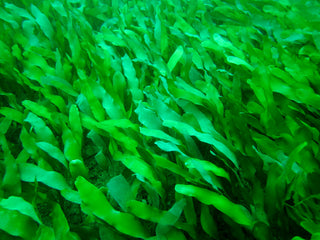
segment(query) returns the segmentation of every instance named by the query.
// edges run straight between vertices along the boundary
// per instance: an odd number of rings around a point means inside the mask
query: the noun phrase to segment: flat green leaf
[[[87,99],[83,94],[79,94],[77,98],[77,99],[76,103],[80,111],[86,114],[86,116],[94,117],[93,116],[92,112],[90,106],[90,105]]]
[[[114,34],[112,31],[107,28],[104,28],[102,29],[103,37],[105,40],[110,42],[116,46],[122,47],[126,47],[127,45],[127,43],[123,40],[122,36],[117,35],[119,34]]]
[[[155,160],[157,168],[158,167],[160,167],[168,170],[169,171],[173,172],[173,173],[181,176],[189,181],[192,181],[192,177],[189,172],[185,170],[185,169],[174,163],[165,158],[154,154],[152,155]]]
[[[34,138],[30,135],[24,127],[23,127],[20,134],[20,140],[24,148],[32,157],[36,158],[38,154],[37,151],[38,151],[38,147],[36,146],[36,142]]]
[[[12,120],[11,120],[8,118],[2,118],[0,124],[0,134],[5,135],[7,132],[11,124],[12,124]]]
[[[0,10],[0,19],[1,19],[6,22],[10,23],[12,25],[13,29],[17,29],[19,28],[19,24],[14,20],[15,18],[15,17],[7,12],[2,8]]]
[[[61,194],[65,199],[69,201],[77,204],[81,204],[81,200],[80,196],[78,192],[71,189],[65,189],[61,190]]]
[[[215,223],[214,218],[210,213],[210,211],[209,206],[202,204],[201,207],[201,215],[200,217],[201,225],[203,229],[209,236],[213,238],[217,238],[218,236],[218,231],[216,221]]]
[[[2,185],[2,189],[8,193],[12,194],[17,195],[21,193],[21,183],[19,179],[19,173],[16,161],[12,154],[8,144],[8,142],[4,135],[0,135],[0,146],[2,147],[2,151],[4,159],[3,163],[4,165],[5,173],[3,174]]]
[[[282,164],[278,161],[267,155],[262,153],[261,151],[257,150],[258,149],[254,146],[252,146],[254,150],[263,161],[264,167],[266,169],[268,169],[268,165],[275,164],[279,164],[277,165],[282,166]]]
[[[125,119],[110,119],[112,120],[107,120],[97,123],[96,126],[101,129],[108,131],[112,131],[114,128],[115,127],[123,129],[127,129],[128,128],[133,130],[136,131],[138,130],[138,126],[130,121],[131,120]]]
[[[109,180],[108,184],[107,182],[108,191],[113,198],[114,198],[121,208],[125,211],[127,210],[127,203],[132,197],[131,188],[129,184],[125,178],[121,175],[118,175]]]
[[[55,236],[54,232],[52,228],[44,225],[42,225],[38,228],[37,235],[37,239],[40,240],[54,240],[56,239]]]
[[[72,133],[70,129],[67,127],[65,123],[63,123],[62,126],[63,131],[62,135],[62,139],[64,144],[64,152],[65,158],[69,161],[71,161],[75,159],[82,159],[81,154],[81,147],[79,143],[75,138]]]
[[[292,78],[288,72],[284,71],[281,69],[274,66],[269,66],[268,69],[269,69],[271,74],[278,78],[282,79],[285,82],[291,85],[292,84],[294,84],[294,79],[292,79]]]
[[[79,236],[75,234],[70,232],[70,228],[67,220],[59,204],[54,204],[53,210],[51,214],[52,217],[53,227],[56,239],[63,239],[68,240],[66,239],[75,240],[80,240],[80,238]]]
[[[188,168],[197,168],[197,166],[198,164],[202,166],[202,168],[206,171],[211,172],[217,176],[225,178],[231,181],[231,180],[228,173],[222,168],[218,167],[214,164],[211,162],[197,159],[191,158],[187,160],[186,160],[185,164],[187,167]]]
[[[178,46],[177,48],[170,58],[167,64],[170,72],[172,72],[172,71],[180,60],[184,53],[183,47],[182,46]]]
[[[85,166],[83,161],[79,159],[74,159],[70,161],[69,166],[71,175],[73,178],[77,178],[78,176],[82,176],[86,178],[88,177],[88,172],[89,172],[86,166]]]
[[[159,117],[163,120],[170,120],[179,121],[181,120],[181,116],[174,110],[166,105],[161,99],[150,97],[153,109],[155,109]]]
[[[211,185],[214,190],[219,191],[222,187],[220,183],[219,179],[215,178],[216,177],[209,172],[209,171],[204,168],[204,164],[196,160],[190,159],[189,160],[185,162],[186,167],[192,170],[196,169],[203,179]],[[193,174],[195,173],[193,172],[192,172]]]
[[[51,103],[55,105],[60,111],[62,113],[66,113],[67,109],[65,101],[60,95],[57,95],[51,94],[49,90],[47,89],[42,89],[42,93],[45,97],[46,98],[51,101]]]
[[[56,10],[57,13],[64,17],[67,17],[67,13],[62,3],[56,0],[52,3],[51,2],[52,7]]]
[[[52,188],[59,190],[67,189],[70,188],[65,179],[60,173],[53,171],[47,171],[33,164],[27,163],[20,163],[19,166],[20,177],[22,181],[29,182],[34,182],[35,180],[44,184]]]
[[[135,89],[139,87],[139,82],[137,78],[136,77],[136,71],[131,60],[128,55],[125,55],[122,59],[122,64],[124,72],[124,74],[128,81],[129,88],[131,89]]]
[[[211,71],[215,71],[217,68],[217,67],[215,63],[211,57],[206,51],[199,52],[201,53],[202,60],[204,64],[205,69],[211,72]]]
[[[201,202],[207,205],[212,205],[220,211],[228,216],[237,223],[245,226],[249,228],[253,228],[253,221],[252,217],[247,209],[241,205],[236,204],[232,202],[228,199],[222,195],[205,189],[190,185],[177,184],[175,187],[176,192],[192,197],[196,198]]]
[[[144,128],[140,127],[140,133],[146,136],[148,136],[171,142],[176,145],[181,145],[181,141],[177,140],[179,139],[174,138],[162,131],[157,129]]]
[[[203,63],[201,57],[197,51],[193,49],[191,49],[192,53],[192,60],[195,65],[198,69],[203,69]]]
[[[224,143],[225,144],[227,144],[227,142],[216,130],[213,126],[212,122],[209,117],[208,117],[202,112],[195,105],[185,101],[177,101],[178,105],[183,108],[186,112],[189,112],[193,114],[193,115],[196,119],[202,131],[211,135],[216,139]],[[209,88],[208,91],[213,90]],[[219,104],[217,103],[215,102],[215,104]]]
[[[92,130],[87,134],[88,139],[89,137],[95,145],[96,146],[101,150],[107,149],[107,147],[106,143],[102,137],[102,136],[97,133],[96,131]]]
[[[51,111],[46,108],[46,107],[35,102],[33,102],[29,100],[24,100],[22,103],[23,106],[27,109],[31,111],[38,116],[41,117],[51,120]]]
[[[138,79],[136,76],[136,71],[131,60],[127,54],[125,54],[125,56],[121,58],[122,62],[122,65],[125,77],[127,78],[129,90],[131,91],[133,98],[134,101],[138,100],[136,101],[142,100],[143,96],[143,95],[140,89],[139,90],[140,84]]]
[[[68,168],[68,165],[63,153],[60,149],[55,146],[52,145],[52,144],[45,142],[37,142],[36,145],[41,149],[47,153],[48,155],[57,160],[66,168]]]
[[[92,86],[86,81],[82,81],[82,87],[81,89],[83,94],[86,98],[88,102],[92,112],[95,118],[99,121],[101,121],[105,120],[105,111],[101,103],[95,94],[94,94]]]
[[[201,45],[204,48],[211,50],[216,53],[218,54],[224,49],[220,48],[220,47],[217,43],[210,40],[206,40],[202,42]]]
[[[12,14],[17,15],[21,17],[23,17],[28,19],[33,20],[33,17],[29,14],[27,10],[18,7],[13,4],[9,3],[6,2],[5,4],[5,8],[10,10]]]
[[[76,33],[73,26],[72,27],[71,21],[70,24],[68,26],[67,38],[69,42],[70,50],[71,48],[72,57],[72,61],[76,66],[81,67],[81,47],[78,35]]]
[[[3,208],[10,210],[16,210],[20,212],[20,213],[30,217],[31,218],[35,221],[40,224],[42,224],[41,220],[38,217],[33,206],[22,198],[20,197],[12,196],[7,199],[4,199],[0,200],[0,206]]]
[[[254,67],[253,67],[248,63],[242,59],[234,56],[228,56],[227,58],[227,62],[237,65],[240,65],[246,67],[249,71],[253,71],[254,69]]]
[[[228,40],[223,37],[217,33],[216,32],[213,36],[214,41],[221,47],[225,48],[231,51],[235,56],[235,57],[242,58],[240,59],[244,58],[244,54]]]
[[[178,152],[182,154],[183,155],[185,155],[179,148],[178,146],[171,142],[160,141],[156,141],[155,144],[156,145],[162,150],[168,152]]]
[[[41,77],[41,83],[44,85],[52,86],[64,92],[69,95],[73,96],[74,97],[78,96],[78,94],[74,89],[72,85],[67,81],[66,80],[56,76],[48,75],[49,76],[45,76]]]
[[[130,200],[129,202],[128,200],[127,206],[128,212],[129,212],[140,218],[145,220],[154,222],[159,223],[160,221],[164,216],[166,212],[166,211],[159,210],[158,208],[154,207],[151,206],[146,203],[134,200]]]
[[[120,119],[124,118],[124,113],[125,111],[122,103],[119,105],[115,100],[112,96],[106,93],[105,94],[103,97],[103,100],[102,105],[107,113],[111,119]]]
[[[19,211],[5,209],[1,207],[0,210],[0,229],[4,231],[13,236],[20,237],[23,239],[29,240],[33,239],[35,233],[37,229],[37,224],[29,217],[20,213]]]
[[[34,114],[30,112],[27,117],[24,121],[30,123],[32,127],[33,127],[36,133],[37,137],[38,140],[50,143],[55,146],[59,145],[58,144],[53,133],[43,120]]]
[[[164,194],[164,190],[160,181],[156,179],[154,172],[151,166],[146,162],[142,159],[136,156],[130,155],[118,154],[117,158],[119,158],[117,160],[121,161],[125,166],[133,172],[140,175],[144,177],[150,181],[152,185],[161,196]]]
[[[177,18],[176,22],[174,26],[176,26],[176,27],[181,29],[184,33],[190,36],[196,36],[197,38],[198,34],[197,33],[191,25],[181,17],[179,16],[177,16]]]
[[[38,82],[42,85],[45,83],[41,83],[41,79],[43,78],[44,72],[46,72],[46,75],[53,75],[55,72],[54,68],[51,67],[48,63],[47,59],[43,56],[35,51],[24,51],[23,56],[28,60],[26,64],[26,70],[24,73],[26,76]],[[37,41],[37,43],[33,43],[38,47],[38,39],[36,40],[33,41]],[[40,89],[34,86],[35,91]],[[28,85],[31,87],[32,86],[31,81]],[[26,20],[24,23],[27,22]],[[38,67],[40,68],[35,68]]]
[[[157,8],[157,13],[155,19],[155,24],[154,35],[158,49],[160,49],[161,55],[165,56],[167,52],[168,48],[168,36],[165,23],[163,19],[161,18],[160,14],[160,10],[161,9]]]
[[[127,41],[128,47],[130,47],[134,52],[136,56],[136,60],[143,62],[148,62],[148,55],[146,50],[143,44],[141,44],[141,41],[140,41],[135,37],[132,36],[132,34],[128,34],[128,33],[126,34],[130,36],[125,38]]]
[[[138,145],[138,142],[133,138],[129,137],[125,134],[117,129],[115,125],[119,124],[121,126],[125,126],[125,128],[129,128],[133,127],[135,130],[136,126],[129,121],[125,119],[124,119],[120,121],[114,120],[109,120],[99,123],[90,120],[90,125],[88,125],[89,130],[90,129],[94,126],[108,133],[124,147],[128,150],[133,153],[136,153],[136,149]],[[83,121],[84,126],[86,121],[84,118]]]
[[[138,118],[141,123],[145,126],[150,129],[159,129],[161,126],[161,122],[160,120],[155,113],[155,112],[147,108],[141,103],[140,103],[136,109],[135,111],[138,115]]]
[[[23,123],[24,117],[22,113],[12,108],[5,107],[1,107],[3,108],[0,108],[0,114],[4,115],[5,117],[9,119],[17,122],[21,124]]]
[[[82,204],[85,204],[88,209],[95,215],[121,232],[130,236],[138,238],[147,238],[148,234],[143,226],[133,215],[126,213],[120,212],[114,209],[101,191],[82,177],[78,177],[75,184],[80,194],[82,200]]]
[[[206,90],[208,102],[209,104],[210,105],[215,107],[218,113],[218,114],[223,115],[224,113],[224,106],[221,100],[221,96],[218,91],[212,84],[208,85]]]
[[[197,131],[191,126],[188,124],[180,122],[178,122],[170,120],[165,120],[163,123],[164,126],[177,129],[181,134],[189,134],[189,135],[197,137],[201,142],[207,143],[212,145],[219,151],[226,156],[229,160],[233,162],[233,164],[237,167],[239,167],[237,160],[234,154],[226,145],[219,141],[215,139],[210,135],[205,133],[201,133]]]
[[[17,99],[15,94],[6,92],[1,90],[0,88],[0,96],[6,97],[7,100],[9,105],[10,106],[15,109],[18,109],[19,107],[19,105],[17,103]]]
[[[177,202],[164,214],[156,228],[156,235],[160,237],[166,236],[175,224],[179,219],[182,213],[184,208],[186,205],[186,201],[185,199],[181,199],[181,200]]]
[[[72,105],[70,108],[69,113],[69,121],[71,130],[76,140],[79,144],[81,146],[82,146],[82,142],[83,132],[80,118],[79,111],[76,105]]]
[[[113,82],[114,92],[118,94],[117,95],[123,103],[124,100],[124,97],[126,92],[126,88],[127,84],[125,79],[121,72],[118,71],[114,73],[113,78]]]
[[[186,223],[189,225],[185,225],[182,229],[185,229],[194,239],[196,236],[196,235],[194,227],[198,225],[197,211],[195,207],[198,207],[193,203],[195,203],[193,198],[187,197],[186,200],[186,205],[184,208],[184,215],[186,219]],[[176,225],[181,225],[179,224],[178,224]]]
[[[193,87],[189,84],[187,83],[182,79],[178,77],[177,76],[175,83],[176,86],[185,90],[185,92],[194,94],[196,96],[201,98],[205,98],[205,96],[202,92],[197,89]]]
[[[194,93],[186,91],[184,89],[172,87],[172,92],[175,98],[180,99],[184,99],[194,103],[194,104],[199,105],[203,105],[204,96],[194,94]]]
[[[53,38],[54,32],[53,28],[50,21],[45,14],[42,13],[35,5],[31,4],[31,9],[32,13],[35,17],[37,23],[40,27],[43,32],[46,36],[47,38],[51,40]]]
[[[320,35],[318,31],[314,31],[312,34],[313,40],[315,45],[320,52]]]

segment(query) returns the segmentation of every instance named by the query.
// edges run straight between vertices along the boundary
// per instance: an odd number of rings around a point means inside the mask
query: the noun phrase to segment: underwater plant
[[[57,0],[51,1],[7,0],[0,3],[0,239],[52,240],[59,239],[109,240],[140,239],[153,240],[220,239],[255,240],[295,240],[320,239],[319,137],[320,121],[320,14],[319,1],[289,0],[280,1],[210,0]]]

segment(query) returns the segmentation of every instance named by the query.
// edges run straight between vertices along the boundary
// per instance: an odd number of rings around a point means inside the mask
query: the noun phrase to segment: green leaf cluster
[[[139,239],[154,240],[218,239],[257,240],[289,239],[320,239],[320,167],[319,134],[320,124],[320,3],[316,1],[292,0],[249,1],[241,0],[131,0],[83,0],[23,1],[8,0],[0,2],[0,109],[0,239],[53,240]]]

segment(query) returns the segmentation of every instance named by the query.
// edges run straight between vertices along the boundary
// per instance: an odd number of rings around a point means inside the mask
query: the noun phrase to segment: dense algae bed
[[[320,239],[320,173],[319,169],[320,83],[319,69],[320,57],[320,5],[318,1],[294,0],[225,0],[162,0],[129,1],[119,0],[70,0],[38,1],[0,1],[0,173],[1,177],[0,200],[0,239],[85,239],[123,240],[128,239],[169,240],[199,239],[284,240]]]

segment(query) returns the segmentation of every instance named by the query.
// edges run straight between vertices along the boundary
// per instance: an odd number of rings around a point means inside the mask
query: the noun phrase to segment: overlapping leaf
[[[316,183],[320,181],[319,166],[320,93],[319,74],[320,53],[319,14],[320,4],[316,1],[219,1],[193,1],[181,0],[149,1],[123,1],[113,0],[109,2],[83,0],[61,1],[8,1],[0,5],[0,52],[0,171],[1,239],[92,239],[124,239],[128,237],[152,239],[317,239],[319,235],[319,190]]]

